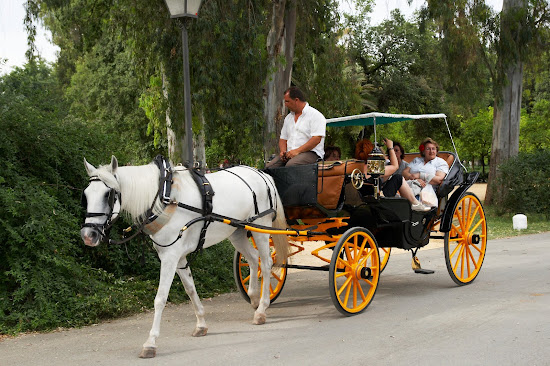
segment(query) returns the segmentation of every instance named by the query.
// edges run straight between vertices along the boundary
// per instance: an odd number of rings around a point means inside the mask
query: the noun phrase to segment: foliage
[[[550,167],[548,164],[550,157],[550,150],[544,150],[533,153],[521,153],[516,157],[510,159],[498,167],[501,173],[501,177],[499,183],[504,187],[497,199],[498,206],[503,212],[522,213],[545,213],[547,216],[550,211]]]
[[[91,161],[105,161],[119,140],[108,136],[102,131],[68,115],[63,93],[50,69],[42,63],[30,63],[23,69],[18,69],[0,79],[0,164],[0,258],[0,334],[77,326],[93,323],[103,319],[133,313],[152,306],[158,280],[159,264],[156,253],[150,245],[144,246],[138,241],[129,242],[127,248],[103,245],[97,248],[84,248],[79,235],[82,213],[79,202],[81,191],[87,180],[81,161],[84,154]],[[208,250],[198,258],[193,267],[199,293],[205,297],[234,288],[230,266],[233,249],[227,242]],[[174,286],[170,299],[177,302],[186,299],[182,286]]]
[[[537,153],[542,150],[550,150],[550,131],[548,128],[548,122],[550,119],[550,100],[543,99],[534,103],[532,113],[523,117],[520,126],[520,151],[524,152]]]
[[[491,147],[492,135],[493,107],[487,107],[489,108],[482,109],[474,116],[470,118],[464,118],[459,115],[461,130],[458,141],[458,147],[461,159],[474,162],[480,160],[482,164],[482,173],[485,174],[485,162],[490,155]]]

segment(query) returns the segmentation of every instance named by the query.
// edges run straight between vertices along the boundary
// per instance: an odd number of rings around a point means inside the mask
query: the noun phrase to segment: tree
[[[492,126],[493,116],[493,107],[487,107],[489,108],[481,109],[474,117],[468,118],[461,118],[460,122],[461,132],[458,139],[458,143],[461,153],[459,158],[470,160],[475,164],[476,159],[480,161],[482,165],[482,172],[485,176],[485,168],[486,158],[490,157],[491,147]]]
[[[486,67],[490,74],[493,87],[494,112],[493,121],[493,133],[488,192],[485,200],[490,203],[499,188],[497,184],[498,166],[512,156],[517,155],[519,147],[519,131],[521,106],[523,63],[537,48],[538,35],[548,22],[548,3],[544,1],[504,0],[500,18],[494,15],[484,2],[463,0],[459,1],[437,0],[429,0],[424,13],[437,21],[444,40],[443,45],[450,64],[449,74],[459,81],[458,86],[465,80],[469,83],[476,83],[481,80],[482,64]],[[467,94],[469,89],[459,88]]]

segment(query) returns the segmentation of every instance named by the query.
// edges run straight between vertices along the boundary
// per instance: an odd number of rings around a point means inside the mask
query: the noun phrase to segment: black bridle
[[[109,190],[106,196],[107,201],[109,208],[109,212],[87,212],[87,200],[84,191],[82,192],[81,203],[86,212],[85,216],[86,218],[95,217],[105,216],[106,218],[105,222],[101,224],[95,223],[86,223],[82,224],[81,228],[89,227],[97,231],[100,235],[100,242],[107,242],[109,239],[109,232],[118,217],[118,211],[117,216],[113,220],[114,211],[114,207],[117,201],[121,204],[121,193],[110,187],[104,182],[96,176],[92,176],[89,181],[91,182],[96,181],[102,181]]]

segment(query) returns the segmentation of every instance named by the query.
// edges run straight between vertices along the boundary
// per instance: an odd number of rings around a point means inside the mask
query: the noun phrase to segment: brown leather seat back
[[[354,169],[358,169],[363,172],[365,162],[361,160],[351,159],[350,160],[323,162],[318,162],[318,183],[317,187],[318,191],[317,198],[317,203],[328,209],[332,210],[337,208],[344,186],[344,181],[346,176],[352,173]]]

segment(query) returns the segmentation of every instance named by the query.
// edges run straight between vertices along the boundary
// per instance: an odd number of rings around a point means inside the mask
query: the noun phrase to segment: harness
[[[190,226],[198,222],[203,221],[203,226],[200,233],[197,246],[194,251],[190,254],[192,257],[182,269],[187,269],[196,256],[203,249],[206,233],[209,226],[213,221],[222,222],[229,222],[229,225],[239,227],[252,222],[263,216],[274,213],[276,219],[276,211],[273,207],[273,203],[271,195],[271,191],[267,182],[260,172],[246,166],[242,166],[250,169],[256,172],[264,181],[266,185],[270,203],[270,208],[262,212],[259,212],[256,193],[242,177],[231,171],[226,169],[220,170],[232,174],[237,177],[248,187],[252,194],[255,211],[255,215],[246,220],[236,220],[229,217],[214,213],[212,199],[215,193],[210,183],[202,171],[198,169],[188,169],[200,192],[202,197],[202,208],[198,208],[179,202],[171,202],[177,204],[178,207],[201,214],[202,216],[191,220],[184,225],[176,238],[170,244],[162,244],[158,243],[153,240],[154,244],[160,247],[168,247],[176,243]]]
[[[114,188],[110,187],[106,184],[97,176],[92,176],[89,180],[90,182],[97,181],[101,181],[109,190],[107,195],[107,199],[109,207],[109,211],[107,213],[99,212],[86,212],[85,218],[94,217],[106,216],[106,220],[103,224],[91,223],[86,223],[82,224],[81,228],[88,227],[95,229],[100,235],[102,241],[109,237],[110,230],[112,227],[115,220],[111,220],[114,214],[114,206],[117,200],[121,203],[121,193],[116,191]],[[87,200],[84,192],[82,192],[81,203],[83,207],[87,208]]]
[[[215,193],[210,183],[202,170],[186,167],[198,188],[202,198],[202,207],[198,208],[181,202],[170,200],[173,171],[168,161],[163,156],[159,155],[153,160],[159,169],[159,191],[145,215],[147,217],[139,226],[136,232],[131,236],[120,241],[109,240],[109,232],[115,220],[112,220],[114,206],[117,199],[121,202],[121,194],[109,186],[108,200],[110,209],[108,213],[86,213],[86,217],[108,216],[105,224],[85,223],[81,227],[91,227],[100,233],[102,242],[108,239],[108,244],[124,244],[142,232],[145,226],[154,222],[160,216],[153,214],[153,208],[157,199],[165,206],[174,204],[178,207],[200,214],[201,216],[193,219],[186,223],[180,231],[176,239],[168,244],[161,244],[152,240],[154,244],[160,247],[168,247],[176,243],[190,226],[203,220],[203,225],[196,248],[191,254],[193,256],[182,269],[187,268],[195,257],[203,248],[208,227],[214,221],[227,223],[232,226],[241,227],[269,214],[275,214],[273,220],[276,218],[276,210],[273,206],[273,200],[268,182],[261,172],[246,166],[239,166],[256,172],[264,181],[266,185],[270,206],[267,210],[259,212],[256,193],[244,179],[236,173],[226,169],[221,170],[238,177],[248,188],[252,194],[255,211],[255,215],[245,220],[237,220],[213,212],[213,197]],[[90,177],[90,181],[101,181],[98,176]],[[82,203],[86,209],[86,198],[83,192]],[[131,232],[132,226],[124,231]]]

